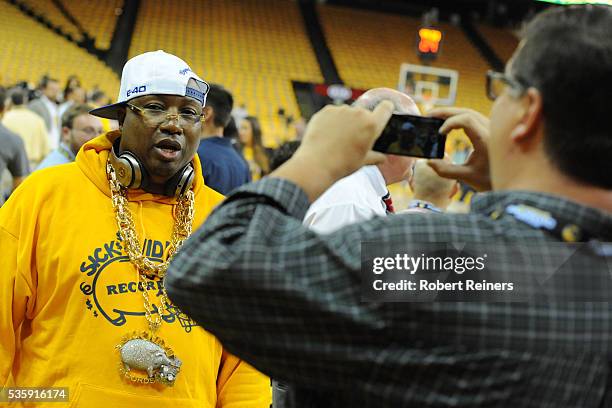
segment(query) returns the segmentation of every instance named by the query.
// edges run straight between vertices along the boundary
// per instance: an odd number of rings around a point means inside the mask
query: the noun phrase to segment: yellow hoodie
[[[120,134],[112,131],[87,143],[79,153],[74,163],[48,168],[34,173],[16,190],[0,211],[0,386],[39,387],[68,387],[70,407],[104,408],[137,407],[155,408],[160,407],[268,407],[270,403],[269,379],[245,363],[224,351],[218,340],[174,308],[162,316],[164,321],[157,333],[183,363],[173,387],[157,384],[139,384],[127,381],[119,372],[120,355],[116,347],[124,335],[147,328],[141,291],[146,289],[152,301],[159,305],[159,282],[150,282],[144,287],[138,284],[137,272],[122,249],[111,201],[105,167],[112,141]],[[129,192],[129,205],[144,252],[150,259],[162,259],[174,225],[172,212],[177,200],[136,190]],[[212,209],[224,197],[204,185],[198,155],[194,159],[195,229],[201,224]]]

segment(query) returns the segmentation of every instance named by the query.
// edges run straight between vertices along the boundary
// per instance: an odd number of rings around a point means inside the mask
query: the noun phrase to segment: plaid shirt
[[[488,214],[510,203],[523,203],[568,218],[606,242],[612,241],[612,215],[557,197],[531,192],[498,192],[483,194],[474,200],[471,214],[415,214],[375,219],[347,227],[328,235],[319,235],[300,225],[309,203],[303,191],[288,181],[271,178],[237,189],[184,245],[170,267],[165,283],[170,297],[182,309],[218,337],[229,350],[272,377],[300,386],[296,406],[382,407],[589,407],[612,406],[612,399],[606,392],[612,382],[608,363],[612,338],[612,308],[608,302],[542,302],[508,303],[444,302],[413,303],[361,302],[361,241],[375,241],[384,244],[407,242],[478,242],[521,243],[545,251],[545,243],[559,241],[552,235],[505,215],[494,221]],[[603,274],[609,277],[612,260],[580,257],[576,275],[586,279]],[[564,287],[565,292],[598,291],[598,287],[575,285]],[[544,251],[535,259],[543,267],[550,259]]]

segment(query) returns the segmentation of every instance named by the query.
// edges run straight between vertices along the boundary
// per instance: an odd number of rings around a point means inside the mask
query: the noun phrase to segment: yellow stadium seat
[[[46,18],[51,23],[55,26],[61,29],[64,33],[69,34],[77,41],[82,40],[82,36],[77,28],[60,10],[51,0],[20,0],[21,3],[29,7],[36,14]]]
[[[493,49],[499,58],[501,58],[503,62],[507,62],[514,52],[518,45],[519,41],[518,37],[510,31],[506,29],[495,28],[484,24],[478,26],[479,32],[487,39],[489,44]]]
[[[99,49],[106,50],[110,48],[111,41],[118,17],[117,15],[122,9],[124,3],[123,0],[96,0],[94,1],[64,1],[63,5],[69,12],[81,25],[87,33],[95,39],[95,46]]]
[[[96,85],[108,95],[113,98],[117,95],[119,87],[119,78],[113,71],[97,58],[61,36],[55,33],[22,12],[15,6],[5,2],[0,2],[0,13],[3,17],[4,24],[0,25],[0,37],[11,40],[4,43],[3,51],[0,55],[0,63],[1,83],[7,87],[24,80],[36,84],[43,75],[47,74],[58,79],[63,84],[71,74],[75,74],[81,79],[83,86],[87,89],[91,89]]]
[[[295,2],[267,0],[186,0],[179,2],[168,0],[148,0],[142,1],[129,54],[133,56],[143,52],[161,49],[175,54],[187,61],[194,70],[209,82],[222,84],[233,93],[236,106],[244,103],[249,113],[259,117],[266,145],[274,146],[280,141],[293,137],[292,132],[278,116],[279,107],[295,118],[301,117],[292,87],[292,80],[321,83],[323,79],[303,25],[299,9]]]

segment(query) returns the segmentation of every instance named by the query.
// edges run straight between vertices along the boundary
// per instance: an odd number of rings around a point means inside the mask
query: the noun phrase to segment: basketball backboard
[[[440,105],[449,106],[455,104],[459,74],[454,70],[405,63],[401,65],[400,72],[398,89],[412,97],[417,103],[429,105]]]

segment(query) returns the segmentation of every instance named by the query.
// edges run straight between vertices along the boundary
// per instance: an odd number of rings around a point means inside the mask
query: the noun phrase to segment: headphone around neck
[[[110,162],[114,169],[119,182],[123,187],[128,188],[136,189],[140,188],[148,192],[178,198],[190,190],[194,180],[194,168],[191,162],[186,165],[167,181],[162,189],[153,187],[150,182],[150,178],[146,169],[136,155],[126,149],[119,154],[120,137],[114,142],[110,151],[109,158]]]

